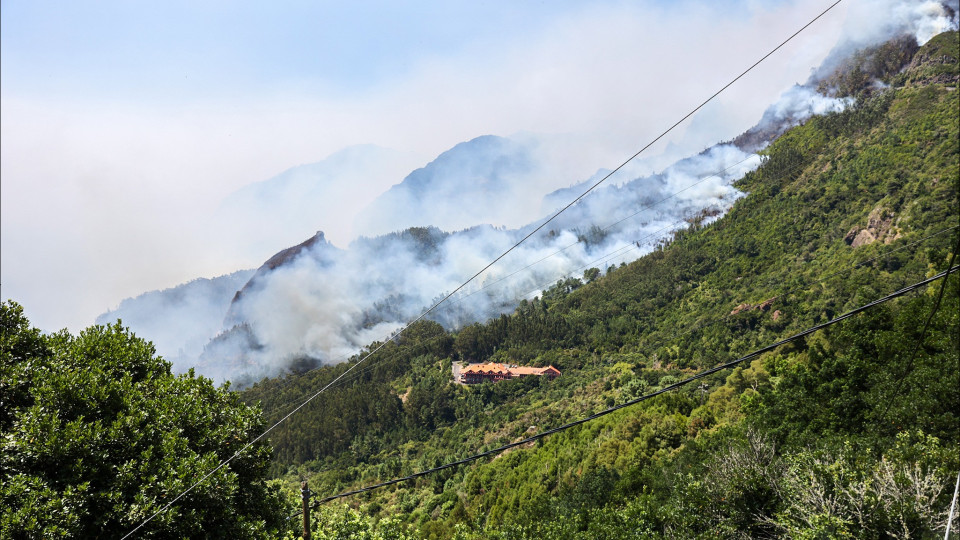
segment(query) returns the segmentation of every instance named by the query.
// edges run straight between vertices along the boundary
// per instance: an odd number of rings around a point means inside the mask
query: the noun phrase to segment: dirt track
[[[453,379],[454,383],[459,384],[463,384],[461,381],[460,372],[463,366],[458,362],[452,362],[452,371]]]

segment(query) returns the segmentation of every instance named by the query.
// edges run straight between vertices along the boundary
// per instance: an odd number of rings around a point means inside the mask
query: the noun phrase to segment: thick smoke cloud
[[[855,99],[849,98],[836,99],[824,96],[807,86],[796,85],[783,93],[777,103],[768,110],[761,121],[761,125],[781,124],[785,122],[788,127],[798,124],[815,115],[823,115],[842,111],[847,106],[851,105]]]
[[[860,47],[877,43],[901,34],[912,34],[919,44],[923,45],[934,36],[945,31],[957,29],[960,3],[955,0],[915,0],[911,1],[895,0],[878,0],[880,1],[856,3],[850,15],[850,30],[846,33],[850,46]]]
[[[279,372],[294,364],[328,363],[341,361],[375,339],[383,339],[417,316],[532,230],[535,224],[510,230],[486,225],[451,233],[435,228],[419,228],[373,238],[360,238],[342,252],[319,240],[290,262],[254,278],[231,309],[232,327],[208,347],[201,367],[214,376],[221,366],[248,371],[254,378]],[[581,275],[590,267],[605,268],[640,257],[674,231],[688,225],[688,220],[722,215],[741,194],[730,183],[759,165],[759,158],[732,145],[720,145],[674,164],[660,173],[597,189],[457,294],[428,317],[452,329],[512,310],[522,298],[531,298],[562,278]],[[544,203],[564,195],[554,193]]]
[[[254,270],[242,270],[231,274],[210,279],[200,278],[173,288],[145,293],[135,298],[126,299],[115,309],[101,315],[96,319],[96,324],[111,324],[118,321],[134,330],[139,335],[152,341],[159,354],[172,363],[175,371],[182,372],[193,366],[211,337],[219,332],[236,291],[253,276]]]
[[[278,246],[292,244],[300,240],[304,232],[314,230],[317,223],[335,223],[342,225],[326,232],[331,241],[344,246],[357,236],[349,228],[353,216],[370,203],[381,193],[413,169],[425,163],[426,159],[412,152],[402,152],[371,145],[356,145],[337,152],[319,162],[293,167],[270,179],[245,186],[224,198],[216,213],[215,222],[225,228],[220,237],[238,244],[229,248],[239,252],[268,252]],[[363,184],[367,189],[359,191],[353,188]]]
[[[252,378],[275,374],[291,367],[341,361],[372,341],[385,339],[522,237],[542,220],[504,226],[478,225],[452,233],[430,227],[353,241],[347,250],[339,251],[321,239],[286,263],[261,273],[245,287],[219,335],[207,345],[198,364],[201,372],[221,380],[245,373]],[[734,144],[717,145],[654,173],[614,178],[564,213],[536,236],[429,316],[451,329],[510,310],[520,299],[532,297],[562,277],[580,275],[589,267],[601,268],[636,259],[690,220],[715,220],[741,195],[731,183],[760,164],[754,153],[775,135],[813,115],[842,110],[851,101],[824,97],[805,85],[789,88],[764,114],[759,124]],[[504,187],[527,183],[546,195],[535,201],[525,192],[522,199],[527,213],[537,209],[542,217],[567,203],[604,174],[604,170],[581,184],[557,190],[572,181],[543,172],[551,153],[533,135],[507,141],[515,159],[505,168],[490,167],[481,172],[506,171],[494,180]],[[928,2],[913,1],[889,5],[907,22],[882,25],[856,16],[857,3],[847,39],[836,52],[873,44],[908,30],[922,40],[927,29],[956,26],[956,12]],[[449,230],[481,222],[477,216],[497,216],[496,197],[473,197],[455,204],[450,203],[456,190],[449,190],[443,209],[405,199],[416,209],[414,222],[395,212],[396,229],[411,225],[442,225]],[[453,169],[424,183],[432,189],[457,175]],[[382,233],[389,220],[377,223],[368,220],[363,226]],[[650,163],[633,164],[635,170],[649,170]],[[481,175],[466,176],[466,181],[489,180]],[[448,221],[466,215],[465,222]],[[392,211],[389,203],[380,209]]]

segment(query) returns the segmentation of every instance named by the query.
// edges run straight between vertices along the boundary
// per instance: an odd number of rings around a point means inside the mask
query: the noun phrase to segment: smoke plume
[[[320,232],[296,249],[284,251],[258,270],[235,297],[219,333],[205,346],[197,365],[200,372],[221,380],[244,374],[249,380],[293,369],[343,361],[374,340],[384,340],[462,283],[601,178],[607,171],[575,178],[561,176],[551,160],[556,150],[546,138],[527,135],[518,138],[482,137],[457,146],[399,182],[357,216],[356,227],[370,236],[358,237],[344,249],[335,248]],[[427,316],[451,329],[511,311],[520,300],[534,297],[562,278],[580,276],[589,268],[603,269],[637,259],[691,221],[705,223],[721,217],[742,194],[732,184],[761,163],[756,153],[783,131],[815,115],[840,111],[851,105],[852,99],[828,97],[816,92],[816,73],[808,85],[790,87],[769,107],[755,127],[728,144],[719,144],[664,167],[605,182]],[[907,32],[923,43],[937,30],[956,27],[956,3],[918,1],[884,2],[886,10],[854,4],[848,36],[818,73],[829,73],[852,51]],[[648,165],[636,165],[633,171],[649,169]]]
[[[231,274],[210,279],[200,278],[179,286],[164,290],[147,292],[135,298],[130,298],[121,302],[118,307],[97,317],[96,324],[109,324],[119,321],[139,335],[152,341],[159,354],[172,363],[174,371],[183,372],[193,366],[211,337],[219,332],[236,291],[253,276],[254,270],[241,270]]]
[[[360,238],[343,251],[334,248],[319,234],[285,264],[259,271],[234,302],[227,330],[207,347],[201,367],[208,374],[239,369],[254,378],[277,373],[292,366],[307,366],[341,361],[372,341],[386,338],[452,290],[531,231],[537,223],[514,229],[481,225],[450,233],[431,227],[420,227],[371,238]],[[680,161],[657,174],[641,177],[621,185],[603,186],[566,212],[427,316],[452,330],[512,310],[521,299],[534,297],[561,278],[578,277],[591,267],[602,269],[635,259],[652,250],[658,242],[694,219],[713,219],[726,211],[741,194],[730,184],[759,165],[759,157],[726,143]],[[562,200],[570,189],[545,197],[546,208]]]

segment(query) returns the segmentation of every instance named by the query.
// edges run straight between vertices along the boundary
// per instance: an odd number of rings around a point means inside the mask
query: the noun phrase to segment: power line
[[[405,476],[365,487],[318,499],[311,507],[342,498],[363,493],[414,479],[490,456],[512,448],[533,442],[552,434],[569,429],[681,387],[698,380],[756,358],[783,345],[800,339],[810,334],[847,319],[867,310],[916,290],[939,279],[945,278],[951,273],[958,270],[960,266],[954,266],[934,276],[913,284],[847,312],[829,321],[822,323],[733,360],[706,370],[656,391],[603,410],[594,414],[517,441],[449,463]],[[302,515],[298,513],[289,518]]]
[[[738,81],[826,14],[844,0],[837,0],[734,78],[626,160],[599,180],[568,204],[559,210],[475,274],[412,321],[399,330],[400,334],[417,322],[423,319],[439,306],[538,232],[564,212],[589,194],[600,185],[656,143]],[[326,386],[311,396],[272,426],[244,446],[171,500],[132,530],[121,538],[124,540],[151,521],[219,470],[228,464],[296,412],[346,375],[362,362],[381,349],[390,340],[387,340],[361,359]]]
[[[750,160],[758,156],[755,154],[750,154],[746,158],[715,173],[701,177],[698,181],[684,188],[670,194],[655,202],[641,205],[640,209],[600,229],[602,232],[607,231],[625,221],[638,215],[645,210],[648,210],[696,186],[701,184],[711,178],[722,178],[721,175],[729,170]],[[485,284],[477,290],[466,295],[462,298],[466,298],[478,293],[487,288],[495,285],[546,260],[563,252],[570,248],[584,242],[578,239],[578,241],[565,246],[553,253],[523,267],[516,270],[489,284]],[[653,233],[648,234],[643,238],[645,239],[667,228],[668,227],[664,227]]]
[[[903,387],[903,383],[907,375],[912,371],[914,362],[921,346],[928,328],[939,308],[946,288],[947,280],[944,280],[942,284],[933,308],[928,316],[915,344],[905,369],[902,374],[898,379],[897,385],[893,394],[887,401],[886,406],[877,423],[882,430],[883,422],[893,402],[898,396]],[[956,258],[957,251],[960,251],[960,236],[958,236],[958,242],[951,256],[948,268],[952,266]]]
[[[700,180],[657,201],[643,206],[639,210],[628,215],[605,227],[600,230],[608,230],[640,213],[676,196],[685,191],[693,188],[711,178],[721,178],[722,174],[758,155],[752,154],[742,160],[715,173],[703,176]],[[513,276],[565,251],[569,248],[584,242],[579,240],[547,256],[514,271],[491,283],[483,285],[477,290],[445,303],[442,308],[448,310],[464,303],[466,299],[500,283]],[[631,251],[640,248],[633,244],[627,244],[601,257],[561,275],[559,279],[565,277],[573,277],[579,271],[596,265],[605,261],[619,256],[621,252]],[[553,278],[542,285],[514,297],[514,302],[519,302],[535,292],[542,290],[553,283]],[[656,236],[673,225],[671,224],[646,234],[633,242],[637,244]],[[274,412],[289,405],[300,402],[301,398],[287,402],[274,408]],[[792,166],[789,171],[801,170],[806,165]],[[341,384],[356,380],[356,375],[343,380]],[[492,314],[502,311],[494,306],[488,313]],[[349,356],[345,354],[336,358],[336,360],[346,360]],[[372,367],[368,366],[358,373],[362,374],[368,372]],[[395,335],[384,339],[388,341],[394,339]],[[439,337],[429,341],[436,341]],[[308,371],[319,369],[319,367]]]
[[[814,281],[823,281],[830,278],[856,269],[886,258],[896,253],[924,243],[928,240],[959,228],[960,226],[952,226],[932,233],[924,237],[899,247],[889,250],[874,257],[860,261],[852,265],[833,272],[816,277]],[[347,378],[342,379],[336,386],[341,386],[354,381],[378,366],[388,358],[381,358],[370,363]],[[609,253],[605,256],[584,265],[571,272],[563,275],[572,278],[579,270],[592,266],[610,256],[614,256],[623,249],[637,249],[634,245],[629,245]],[[290,405],[300,402],[304,398],[296,398],[271,407],[270,411],[264,411],[264,416],[271,416]],[[417,343],[420,347],[426,347],[450,336],[445,334]],[[806,285],[798,285],[775,295],[772,299],[782,298],[804,287]],[[535,292],[544,288],[538,287],[520,295],[515,299],[518,301]],[[677,337],[690,333],[703,325],[696,325],[685,329],[682,334],[677,334]],[[495,313],[497,309],[491,309],[489,313]]]
[[[950,531],[953,520],[954,511],[955,509],[958,496],[958,492],[960,492],[960,473],[958,473],[957,482],[956,480],[955,489],[949,511],[948,516],[944,540],[949,540]]]

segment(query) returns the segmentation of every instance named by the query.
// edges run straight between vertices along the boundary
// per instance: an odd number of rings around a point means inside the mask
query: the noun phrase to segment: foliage
[[[317,493],[333,494],[418,471],[508,443],[675,383],[689,375],[801,331],[943,269],[956,247],[958,152],[958,93],[931,75],[931,61],[948,56],[949,40],[940,37],[921,48],[900,41],[860,54],[836,80],[849,85],[857,103],[840,113],[814,118],[782,135],[764,151],[764,164],[737,184],[749,194],[711,226],[697,221],[660,248],[632,264],[562,280],[509,314],[450,333],[427,325],[371,357],[355,379],[329,390],[331,397],[276,433],[276,471],[287,487],[306,476]],[[934,307],[939,281],[920,294],[883,305],[728,371],[495,457],[346,500],[368,535],[388,516],[410,528],[403,533],[425,538],[572,538],[923,537],[941,535],[950,494],[943,487],[960,466],[953,449],[959,442],[960,279],[950,276],[944,300],[924,335],[920,331]],[[463,360],[556,366],[564,375],[553,381],[531,379],[466,387],[451,383],[450,363]],[[275,402],[295,402],[350,367],[335,366],[258,385],[243,398],[273,411]],[[886,90],[851,82],[855,68],[896,85]],[[322,449],[311,462],[288,458],[291,446]],[[368,415],[371,400],[389,415]],[[341,431],[327,428],[347,421],[354,423]]]
[[[870,91],[877,81],[888,83],[908,63],[918,50],[918,44],[912,35],[904,35],[881,44],[858,51],[841,61],[831,74],[820,81],[819,87],[822,92],[831,91],[840,96],[851,96]]]
[[[153,347],[119,325],[91,327],[76,337],[63,332],[45,337],[29,326],[20,306],[8,301],[0,305],[0,365],[2,369],[2,451],[0,455],[0,536],[7,538],[45,538],[119,536],[130,532],[222,460],[228,458],[263,427],[256,411],[245,406],[227,388],[216,389],[209,380],[189,374],[173,377],[168,363],[155,356]],[[282,500],[265,479],[271,451],[265,443],[252,446],[138,531],[140,537],[195,537],[208,535],[243,538],[261,537],[280,526],[283,512]]]
[[[936,37],[923,47],[902,39],[862,52],[843,65],[825,85],[857,98],[854,106],[790,129],[763,151],[763,165],[736,184],[745,194],[722,219],[707,225],[699,219],[648,255],[631,264],[561,280],[509,314],[451,332],[427,320],[343,363],[261,382],[228,399],[201,379],[183,378],[176,384],[199,385],[247,438],[257,422],[232,399],[262,406],[269,426],[311,399],[269,434],[275,451],[271,468],[291,514],[299,505],[299,481],[307,478],[314,493],[327,496],[417,472],[513,442],[674,384],[690,375],[785,338],[945,269],[957,247],[958,145],[956,70],[956,31]],[[320,507],[313,519],[317,538],[749,538],[930,537],[942,535],[960,441],[960,277],[951,277],[777,349],[740,366],[483,460]],[[15,371],[76,357],[73,343],[94,337],[42,336],[14,317],[4,321],[4,359],[0,397],[15,413],[0,412],[4,432],[22,428],[22,411],[34,411],[38,382]],[[464,386],[452,382],[452,363],[479,360],[557,367],[563,376]],[[5,483],[37,513],[116,489],[109,483],[62,486],[43,476],[45,484]],[[97,383],[72,396],[94,396],[92,407],[56,425],[81,447],[86,439],[69,421],[100,427],[95,411],[111,409],[110,391],[124,376],[97,377],[98,367],[89,374]],[[177,416],[193,409],[181,400],[179,409],[161,405],[143,413],[162,436],[148,429],[146,439],[164,441],[170,426],[186,425],[205,438],[215,424]],[[201,505],[161,525],[192,527],[215,510],[209,486],[184,503]],[[400,234],[429,258],[438,230],[413,228]],[[199,450],[186,443],[170,442],[187,461],[220,449],[223,438]],[[150,471],[156,484],[186,482],[186,471]],[[113,349],[141,351],[134,358],[152,358],[152,352],[131,338]],[[273,493],[254,481],[261,493],[248,492],[247,503],[272,501]],[[98,339],[127,335],[113,327],[89,331]],[[239,483],[232,466],[212,484]],[[140,439],[122,431],[132,452],[144,452]],[[596,241],[597,229],[585,223],[582,241]],[[252,468],[262,472],[264,452],[258,447]],[[96,514],[113,519],[113,506],[103,503]],[[268,503],[255,520],[270,527]],[[287,521],[283,533],[295,539],[298,524]],[[941,284],[947,286],[942,305],[934,312]],[[58,375],[42,383],[71,387]],[[118,488],[120,503],[136,495]],[[95,468],[86,452],[82,468]],[[64,517],[89,515],[69,509]]]

